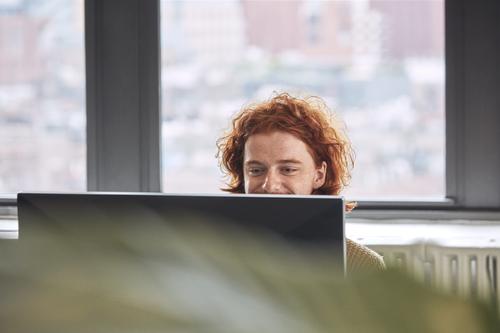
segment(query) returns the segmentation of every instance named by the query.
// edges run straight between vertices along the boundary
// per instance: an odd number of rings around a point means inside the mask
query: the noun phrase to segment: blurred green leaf
[[[0,324],[3,332],[51,332],[218,332],[319,332],[451,332],[455,333],[500,332],[500,327],[495,311],[486,305],[461,299],[430,290],[399,272],[390,271],[344,278],[328,252],[300,250],[272,235],[240,230],[233,226],[213,224],[203,219],[176,216],[166,220],[153,217],[146,221],[128,221],[109,223],[94,221],[47,226],[23,226],[18,241],[8,240],[0,241]]]

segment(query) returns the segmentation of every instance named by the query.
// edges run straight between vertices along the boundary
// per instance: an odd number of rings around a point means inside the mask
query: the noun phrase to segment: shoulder
[[[346,255],[347,273],[353,273],[361,271],[377,271],[385,269],[385,264],[382,257],[374,251],[365,246],[346,238]]]

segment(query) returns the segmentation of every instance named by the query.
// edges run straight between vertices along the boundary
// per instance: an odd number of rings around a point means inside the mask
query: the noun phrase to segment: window
[[[12,193],[20,191],[51,190],[80,191],[86,189],[85,89],[83,35],[83,0],[64,1],[50,0],[46,1],[0,1],[0,143],[0,193]]]
[[[85,20],[87,108],[87,181],[89,190],[116,191],[159,191],[161,182],[160,163],[160,106],[159,102],[160,72],[160,0],[85,0]],[[445,2],[446,113],[445,118],[446,139],[445,162],[445,201],[426,200],[397,202],[393,201],[360,202],[358,212],[366,208],[380,207],[394,209],[409,208],[422,219],[425,210],[437,209],[476,212],[480,210],[498,211],[500,204],[500,152],[496,143],[500,141],[499,121],[500,95],[496,92],[500,83],[500,50],[498,20],[500,1],[483,2],[455,0]],[[319,17],[308,20],[313,24],[306,38],[311,47],[322,42],[320,27],[325,21]],[[350,19],[344,13],[338,23],[339,46],[349,42]],[[168,121],[170,109],[167,102],[162,105],[166,110],[162,112],[163,122]],[[175,128],[163,126],[163,136],[175,135]],[[211,72],[211,82],[219,82],[221,74]],[[216,109],[237,111],[242,104]],[[4,198],[0,199],[0,204],[14,205],[16,203]],[[418,94],[433,95],[426,86]],[[168,143],[163,146],[163,154],[169,154]],[[343,6],[338,11],[348,13],[350,7]],[[162,159],[174,164],[168,155],[164,155]],[[66,7],[54,7],[54,12]],[[308,12],[317,13],[314,7]],[[163,74],[163,81],[169,79]],[[177,176],[167,173],[170,178]]]
[[[286,91],[296,95],[320,95],[345,122],[357,156],[351,185],[345,194],[351,197],[386,198],[443,198],[445,194],[445,123],[444,114],[445,80],[444,57],[444,1],[273,1],[177,1],[161,0],[162,100],[163,192],[216,192],[224,183],[217,165],[215,141],[228,127],[231,116],[245,104],[269,98],[276,92]]]

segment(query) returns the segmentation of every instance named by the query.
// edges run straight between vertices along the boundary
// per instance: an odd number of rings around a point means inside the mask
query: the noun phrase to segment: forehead
[[[307,144],[292,134],[280,131],[275,131],[267,133],[259,133],[251,135],[246,142],[244,152],[244,161],[255,160],[264,160],[268,161],[273,160],[279,160],[294,159],[305,162],[306,161],[312,160]]]

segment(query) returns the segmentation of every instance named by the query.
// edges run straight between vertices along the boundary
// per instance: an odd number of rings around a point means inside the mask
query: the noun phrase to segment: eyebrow
[[[247,161],[244,163],[245,165],[256,164],[262,165],[263,163],[256,160],[249,160],[251,161]]]
[[[302,162],[298,160],[294,159],[283,159],[276,162],[279,164],[302,164]],[[259,161],[255,160],[250,160],[245,162],[245,165],[257,164],[262,165],[263,163]]]
[[[294,159],[282,159],[284,160],[279,160],[278,163],[281,164],[302,164],[302,162],[298,160]]]

